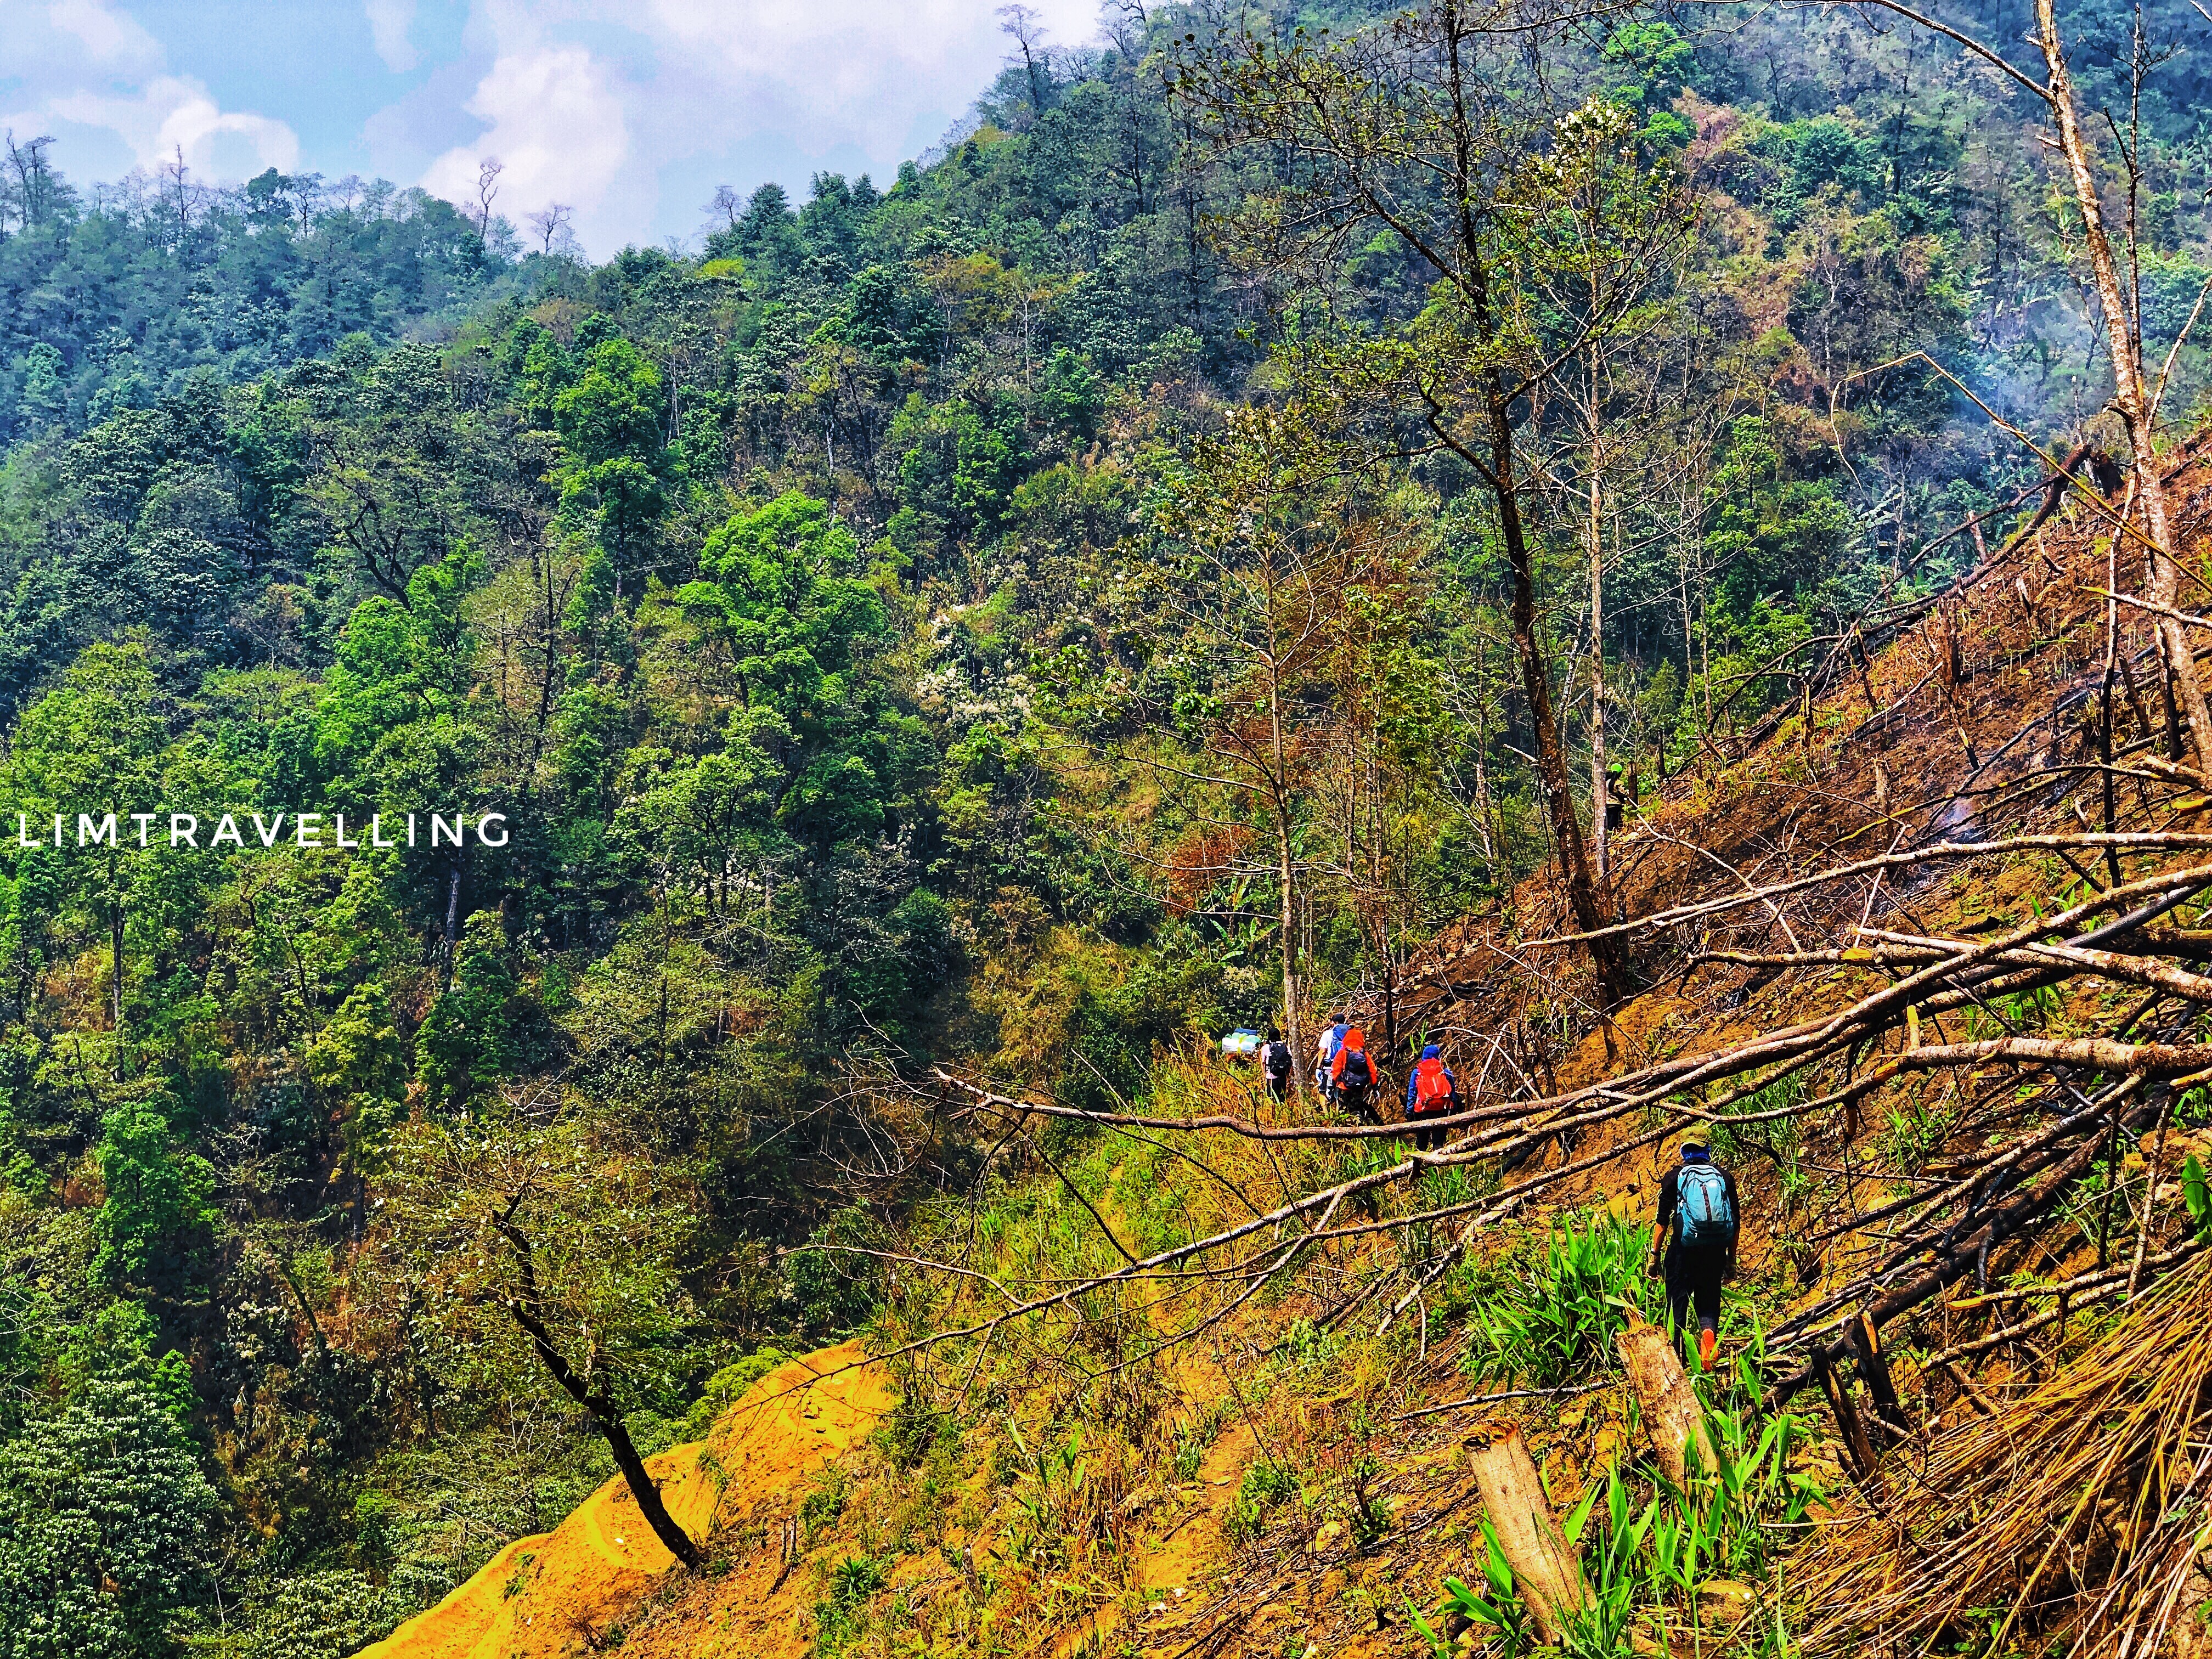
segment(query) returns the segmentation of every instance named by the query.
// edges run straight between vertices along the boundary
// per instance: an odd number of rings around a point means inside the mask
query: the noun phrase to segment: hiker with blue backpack
[[[1332,1073],[1336,1056],[1350,1030],[1349,1014],[1336,1015],[1334,1020],[1322,1028],[1317,1043],[1314,1083],[1316,1092],[1325,1098],[1330,1094]]]
[[[1663,1273],[1673,1328],[1686,1335],[1688,1316],[1693,1305],[1698,1323],[1698,1352],[1701,1365],[1710,1368],[1715,1352],[1722,1282],[1734,1274],[1741,1205],[1735,1177],[1713,1164],[1705,1146],[1691,1139],[1680,1146],[1680,1164],[1662,1179],[1649,1270]]]

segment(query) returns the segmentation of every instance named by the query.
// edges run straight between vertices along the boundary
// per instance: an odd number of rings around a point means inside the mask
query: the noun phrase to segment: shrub
[[[828,1594],[816,1603],[813,1611],[818,1633],[816,1652],[825,1656],[838,1653],[861,1634],[866,1625],[865,1610],[868,1599],[887,1582],[883,1565],[872,1556],[848,1556],[836,1563],[829,1574]]]
[[[705,1438],[720,1413],[742,1398],[757,1381],[786,1362],[789,1356],[775,1347],[764,1347],[717,1370],[708,1380],[699,1399],[692,1404],[686,1417],[684,1437],[694,1441]]]
[[[0,1451],[0,1659],[40,1659],[67,1653],[77,1659],[137,1659],[168,1651],[170,1618],[198,1587],[206,1556],[208,1523],[217,1500],[167,1401],[137,1382],[94,1378],[60,1417],[34,1424]]]
[[[385,1636],[416,1609],[396,1589],[378,1586],[359,1571],[340,1570],[301,1574],[287,1578],[278,1588],[273,1601],[263,1612],[246,1650],[251,1659],[324,1659],[326,1655],[350,1653]]]
[[[1470,1346],[1462,1368],[1478,1380],[1507,1382],[1540,1388],[1559,1387],[1578,1381],[1613,1362],[1613,1343],[1632,1309],[1656,1321],[1664,1317],[1664,1291],[1644,1273],[1647,1237],[1637,1224],[1601,1212],[1559,1225],[1540,1243],[1532,1237],[1493,1269],[1490,1283],[1477,1291],[1468,1326]]]
[[[1233,1541],[1244,1542],[1259,1534],[1267,1514],[1281,1502],[1297,1494],[1298,1484],[1294,1473],[1286,1464],[1266,1458],[1247,1469],[1227,1519],[1227,1528]]]

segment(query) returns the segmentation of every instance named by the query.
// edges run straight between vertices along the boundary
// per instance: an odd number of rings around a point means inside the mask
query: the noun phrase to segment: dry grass
[[[2212,1257],[2201,1257],[2142,1299],[2081,1358],[1991,1419],[1975,1419],[1935,1443],[1923,1480],[1898,1492],[1885,1512],[1829,1529],[1792,1572],[1793,1590],[1818,1613],[1803,1642],[1808,1654],[1861,1654],[1876,1637],[1890,1652],[2046,1650],[2072,1656],[2194,1654],[2202,1636],[2180,1624],[2207,1595],[2203,1561],[2212,1532]]]

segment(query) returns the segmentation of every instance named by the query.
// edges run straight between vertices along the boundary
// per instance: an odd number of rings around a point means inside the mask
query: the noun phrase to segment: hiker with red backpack
[[[1405,1110],[1406,1121],[1414,1127],[1413,1139],[1416,1149],[1425,1151],[1443,1145],[1447,1133],[1442,1127],[1430,1127],[1425,1121],[1448,1115],[1458,1109],[1455,1079],[1442,1058],[1438,1043],[1425,1043],[1408,1079]]]
[[[1372,1101],[1378,1074],[1365,1049],[1364,1032],[1356,1027],[1346,1030],[1331,1062],[1328,1087],[1332,1103],[1337,1109],[1352,1112],[1374,1124],[1381,1122]]]

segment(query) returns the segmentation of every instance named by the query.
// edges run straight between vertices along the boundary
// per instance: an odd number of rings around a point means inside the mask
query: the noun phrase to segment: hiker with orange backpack
[[[1458,1109],[1455,1079],[1442,1058],[1438,1043],[1425,1043],[1408,1079],[1405,1111],[1406,1121],[1414,1127],[1413,1139],[1416,1149],[1424,1151],[1443,1145],[1447,1132],[1440,1127],[1429,1127],[1425,1121],[1448,1115]]]
[[[1378,1077],[1373,1063],[1365,1048],[1364,1031],[1355,1027],[1346,1030],[1330,1065],[1329,1093],[1336,1109],[1352,1112],[1371,1123],[1381,1123],[1372,1099]]]

